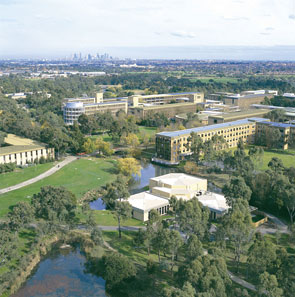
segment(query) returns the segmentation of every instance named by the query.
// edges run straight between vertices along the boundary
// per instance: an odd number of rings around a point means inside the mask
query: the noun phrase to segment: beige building
[[[21,166],[29,163],[33,163],[34,161],[39,160],[43,157],[45,159],[54,158],[54,148],[46,148],[45,145],[30,139],[22,138],[12,134],[8,134],[8,135],[5,139],[5,143],[10,145],[4,147],[0,147],[0,164],[13,163]]]
[[[208,116],[208,123],[209,125],[223,123],[234,121],[247,118],[258,117],[263,117],[267,115],[270,111],[266,109],[250,109],[248,110],[243,110],[232,112],[228,112],[219,114],[211,115]]]
[[[129,105],[128,112],[129,114],[141,119],[144,119],[155,113],[162,113],[169,118],[173,117],[177,114],[182,113],[195,112],[197,108],[198,103],[204,102],[204,94],[197,92],[192,92],[188,93],[175,93],[167,94],[145,95],[136,95],[128,97],[128,101]]]
[[[222,136],[226,142],[228,147],[236,147],[240,138],[246,144],[254,144],[255,140],[256,126],[256,122],[266,122],[270,120],[262,118],[250,118],[246,119],[230,122],[182,130],[169,132],[161,132],[156,134],[156,152],[155,156],[152,160],[155,162],[168,165],[172,165],[177,164],[187,156],[191,154],[190,148],[187,146],[188,140],[192,132],[196,133],[202,140],[204,142],[211,139],[215,135]]]
[[[207,191],[207,180],[205,179],[194,177],[186,174],[180,173],[172,173],[165,175],[161,176],[152,178],[150,180],[149,186],[151,193],[169,199],[173,196],[179,199],[183,199],[187,200],[192,198],[201,191]]]
[[[64,100],[63,109],[63,114],[64,120],[67,125],[72,125],[76,122],[81,114],[92,115],[99,113],[108,111],[115,114],[122,109],[126,114],[128,110],[128,105],[127,98],[112,98],[104,100],[103,97],[103,93],[97,93],[94,98],[89,97],[73,98],[69,98]]]
[[[185,174],[179,173],[172,173],[150,179],[149,187],[149,191],[144,192],[133,195],[131,195],[128,201],[132,206],[132,214],[134,218],[144,221],[148,221],[151,210],[156,210],[161,215],[167,214],[169,207],[169,200],[173,195],[178,199],[189,200],[195,197],[203,204],[201,205],[208,207],[211,213],[211,218],[215,219],[226,213],[229,207],[227,206],[225,197],[222,195],[210,192],[207,191],[207,180],[205,179],[199,178]]]

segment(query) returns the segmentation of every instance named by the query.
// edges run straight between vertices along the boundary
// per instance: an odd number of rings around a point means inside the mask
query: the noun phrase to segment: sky
[[[37,55],[45,55],[58,56],[69,55],[75,52],[94,53],[107,49],[115,48],[120,56],[120,48],[129,47],[145,48],[150,47],[186,47],[209,46],[273,46],[282,45],[295,46],[295,0],[129,0],[0,0],[0,57],[25,57]]]

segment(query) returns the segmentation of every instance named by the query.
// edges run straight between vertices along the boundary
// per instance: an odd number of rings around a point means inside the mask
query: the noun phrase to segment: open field
[[[28,186],[8,193],[0,196],[0,217],[6,215],[10,207],[21,201],[28,201],[34,194],[39,192],[41,187],[48,185],[57,186],[63,186],[74,193],[79,198],[89,190],[99,187],[114,179],[116,174],[115,167],[115,161],[111,159],[89,158],[87,159],[79,159],[66,166],[47,178]]]
[[[280,150],[269,150],[265,148],[263,148],[264,150],[264,154],[262,162],[262,164],[259,164],[258,167],[261,170],[267,170],[268,168],[268,166],[267,166],[270,160],[275,157],[281,159],[285,167],[295,167],[295,150],[284,150],[286,151]],[[245,149],[246,153],[248,154],[248,153],[250,146],[247,146]],[[229,150],[235,151],[236,149],[237,148],[232,148]]]
[[[41,164],[30,166],[26,168],[16,168],[14,172],[12,172],[4,173],[0,175],[0,189],[12,186],[35,177],[39,175],[53,167],[56,164],[52,162],[49,163]]]

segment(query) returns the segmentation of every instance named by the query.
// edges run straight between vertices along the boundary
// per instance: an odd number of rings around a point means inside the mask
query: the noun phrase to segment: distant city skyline
[[[138,0],[110,0],[106,1],[100,0],[0,0],[0,58],[17,58],[52,57],[59,58],[70,55],[75,52],[82,52],[86,53],[107,52],[111,55],[120,57],[145,58],[164,57],[163,53],[152,53],[154,49],[174,48],[169,55],[174,58],[193,58],[191,53],[178,52],[177,48],[191,48],[213,46],[249,46],[260,47],[283,46],[295,46],[295,0],[209,0],[205,1],[197,0],[152,0],[148,1]],[[152,50],[150,57],[148,57],[148,49]],[[214,59],[208,52],[208,59]],[[126,49],[130,49],[130,54],[126,53]],[[285,59],[290,59],[288,52]],[[255,56],[255,60],[263,57]]]

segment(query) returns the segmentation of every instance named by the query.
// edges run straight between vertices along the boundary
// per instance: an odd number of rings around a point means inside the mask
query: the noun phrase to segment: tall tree
[[[240,258],[245,248],[251,240],[254,232],[253,229],[252,221],[248,203],[245,199],[240,198],[235,200],[228,214],[223,217],[222,223],[223,227],[226,231],[229,241],[233,245],[234,251],[236,266],[237,271],[239,271]]]
[[[118,199],[115,203],[115,206],[113,211],[114,215],[117,220],[118,224],[119,236],[120,239],[122,237],[121,232],[121,223],[126,220],[132,217],[132,207],[128,201],[118,201]]]
[[[191,132],[190,137],[188,137],[186,147],[188,149],[192,152],[192,156],[193,160],[197,163],[199,162],[201,153],[203,148],[203,143],[202,139],[197,133]]]

